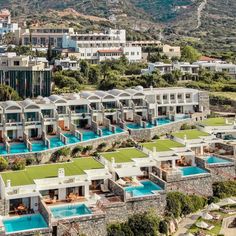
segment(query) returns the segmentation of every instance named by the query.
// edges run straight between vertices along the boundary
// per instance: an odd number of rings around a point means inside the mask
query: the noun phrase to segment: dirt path
[[[198,8],[197,13],[197,19],[198,23],[196,29],[200,28],[200,27],[202,23],[201,19],[202,17],[202,12],[205,7],[207,3],[207,0],[203,0],[203,1]]]

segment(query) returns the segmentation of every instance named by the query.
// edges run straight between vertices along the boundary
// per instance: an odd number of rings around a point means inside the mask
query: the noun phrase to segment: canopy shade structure
[[[203,212],[201,216],[204,220],[212,220],[213,218],[213,216],[206,212]]]
[[[125,177],[139,176],[143,175],[143,173],[140,169],[139,167],[127,167],[125,168],[119,168],[115,169],[116,172],[120,178]]]
[[[203,221],[199,221],[201,222],[197,222],[196,225],[198,227],[204,229],[206,229],[210,226],[208,224]]]

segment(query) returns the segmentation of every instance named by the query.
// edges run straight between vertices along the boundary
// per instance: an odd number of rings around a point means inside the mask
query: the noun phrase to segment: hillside
[[[206,53],[218,51],[222,48],[222,51],[227,50],[236,51],[235,39],[236,39],[236,0],[228,0],[224,1],[220,0],[98,0],[40,0],[0,0],[0,6],[10,8],[13,14],[13,18],[23,20],[31,20],[45,23],[49,22],[66,24],[75,26],[80,30],[94,30],[105,27],[123,27],[127,29],[129,33],[130,39],[151,38],[158,38],[161,30],[166,41],[182,43],[190,42]],[[64,9],[75,9],[77,13],[70,10],[66,15]],[[96,16],[100,18],[91,17]]]

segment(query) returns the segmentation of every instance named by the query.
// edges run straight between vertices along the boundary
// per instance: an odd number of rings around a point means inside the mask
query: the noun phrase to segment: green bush
[[[21,170],[25,169],[26,163],[25,159],[21,158],[17,158],[13,161],[12,166],[12,170],[17,171],[17,170]]]
[[[129,226],[127,223],[119,223],[121,224],[117,223],[119,224],[113,224],[108,226],[107,231],[107,236],[134,236],[134,235]]]
[[[1,157],[0,158],[0,171],[4,171],[8,166],[8,162],[5,158]]]
[[[220,199],[232,196],[236,196],[236,182],[234,181],[226,181],[224,182],[218,182],[213,184],[213,193],[214,197],[216,197]]]
[[[159,139],[160,139],[160,136],[158,135],[154,135],[152,139],[154,140]]]
[[[32,157],[27,157],[26,159],[26,163],[27,167],[28,165],[32,165],[34,163],[35,159]]]
[[[158,217],[151,212],[147,212],[147,213],[138,214],[134,215],[128,219],[128,224],[131,230],[134,234],[134,235],[145,236],[155,236],[159,235],[159,225],[160,221]]]
[[[168,235],[168,231],[169,227],[168,226],[168,222],[166,220],[162,220],[161,222],[160,220],[159,228],[159,232],[165,235]]]
[[[206,202],[206,201],[203,197],[195,195],[187,195],[180,192],[171,192],[167,194],[167,202],[166,211],[172,216],[176,218],[180,217],[181,216],[189,214],[203,208],[205,206]]]
[[[221,200],[219,198],[214,196],[210,196],[207,201],[208,203],[209,204],[213,203],[217,203]]]
[[[102,151],[107,145],[104,141],[103,143],[99,144],[97,148],[98,151]]]

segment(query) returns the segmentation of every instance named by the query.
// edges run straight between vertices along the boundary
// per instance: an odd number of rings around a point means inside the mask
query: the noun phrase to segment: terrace
[[[208,133],[204,132],[194,129],[190,130],[185,130],[174,133],[171,135],[173,136],[180,139],[184,140],[185,139],[189,140],[200,139],[203,137],[207,137],[207,136],[209,137],[210,135]]]
[[[5,172],[1,173],[2,178],[6,186],[8,180],[12,181],[11,182],[11,187],[20,186],[31,185],[35,183],[35,179],[36,180],[51,178],[57,178],[58,176],[58,169],[62,167],[65,171],[65,177],[81,175],[85,174],[85,170],[99,169],[103,169],[104,167],[102,164],[92,158],[77,158],[79,159],[74,159],[73,162],[61,163],[57,164],[43,165],[28,167],[26,167],[26,169],[22,171],[10,172]]]
[[[228,120],[228,123],[226,118],[225,120],[223,117],[217,117],[215,118],[210,118],[205,120],[200,123],[201,125],[206,126],[229,126],[233,124],[233,120]]]

